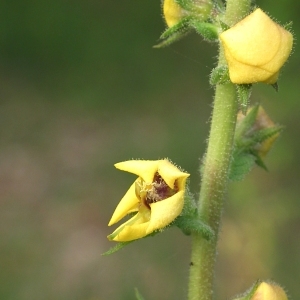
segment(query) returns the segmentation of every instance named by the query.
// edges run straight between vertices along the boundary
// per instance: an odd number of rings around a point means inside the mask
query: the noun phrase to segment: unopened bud
[[[275,124],[267,114],[262,106],[257,107],[252,107],[248,112],[249,114],[252,109],[257,110],[256,116],[254,121],[255,122],[251,121],[252,124],[246,124],[246,126],[249,126],[244,134],[248,138],[253,138],[252,151],[254,151],[260,158],[264,158],[270,150],[275,142],[279,136],[282,127]],[[242,123],[245,117],[241,112],[239,112],[237,121],[238,127]]]
[[[211,0],[191,0],[187,1],[181,0],[164,0],[163,5],[163,10],[164,18],[169,28],[179,23],[183,18],[188,17],[195,17],[197,20],[202,21],[206,20],[209,16],[212,8],[212,4]]]
[[[262,282],[262,284],[261,282],[251,298],[249,299],[252,300],[288,300],[287,296],[284,290],[278,285],[274,283],[270,283]]]

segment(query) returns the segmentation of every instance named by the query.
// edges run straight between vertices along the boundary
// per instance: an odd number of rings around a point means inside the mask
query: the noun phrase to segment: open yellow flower
[[[234,83],[239,84],[248,84],[258,82],[263,82],[269,84],[273,84],[277,81],[280,69],[286,61],[291,53],[293,42],[293,37],[291,33],[276,23],[270,18],[260,9],[256,9],[255,11],[232,27],[221,34],[220,38],[224,48],[225,57],[228,64],[230,80]]]
[[[156,230],[164,228],[172,222],[181,212],[183,208],[184,202],[185,185],[188,173],[183,172],[166,159],[162,160],[151,161],[143,160],[134,160],[117,163],[115,167],[121,170],[135,174],[139,176],[131,186],[116,208],[108,225],[110,226],[116,223],[129,213],[137,212],[133,217],[116,229],[113,233],[108,236],[109,240],[125,242],[141,238],[151,233]]]
[[[261,283],[260,283],[254,294],[251,298],[251,300],[288,300],[287,296],[285,292],[279,285],[263,282]]]

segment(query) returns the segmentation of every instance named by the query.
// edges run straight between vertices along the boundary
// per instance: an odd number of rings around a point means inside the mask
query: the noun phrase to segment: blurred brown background
[[[100,255],[114,245],[105,238],[114,228],[108,228],[107,224],[115,207],[135,177],[114,169],[113,163],[133,158],[155,159],[168,157],[191,173],[191,190],[198,194],[199,185],[198,164],[205,150],[205,142],[208,133],[213,91],[207,81],[217,53],[216,45],[207,44],[194,33],[171,47],[160,50],[152,48],[164,28],[159,1],[148,0],[138,1],[22,0],[24,1],[0,1],[0,233],[0,299],[11,300],[69,300],[134,299],[134,287],[138,287],[146,299],[185,299],[189,264],[190,240],[177,229],[168,230],[161,235],[132,244],[114,255],[106,257]],[[241,183],[232,183],[229,189],[220,241],[216,283],[219,299],[227,299],[249,287],[257,279],[272,278],[287,288],[292,299],[299,299],[300,248],[299,119],[299,56],[296,45],[292,56],[281,74],[279,94],[266,85],[257,85],[252,96],[252,102],[261,102],[272,119],[287,127],[267,160],[270,173],[257,168]],[[283,24],[293,20],[295,36],[300,32],[299,3],[291,0],[279,1],[264,0],[256,3]]]

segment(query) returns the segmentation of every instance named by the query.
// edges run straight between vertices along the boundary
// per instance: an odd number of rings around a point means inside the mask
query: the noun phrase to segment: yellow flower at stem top
[[[119,221],[128,214],[136,212],[134,216],[116,229],[113,233],[108,236],[109,240],[122,242],[129,241],[141,238],[157,230],[162,229],[168,225],[179,216],[183,208],[184,202],[185,186],[186,180],[189,174],[181,171],[168,160],[166,159],[153,161],[147,160],[133,160],[122,162],[115,164],[115,168],[135,174],[139,176],[131,186],[116,208],[108,225],[111,226]]]
[[[250,300],[288,300],[287,296],[285,292],[279,285],[263,282],[261,283],[260,283],[254,294],[251,298]]]
[[[246,17],[231,28],[220,34],[220,39],[222,43],[226,60],[228,64],[230,80],[234,83],[239,84],[248,84],[258,82],[263,82],[269,84],[273,84],[277,82],[280,69],[286,61],[291,53],[293,42],[293,37],[291,33],[276,23],[260,9],[256,9],[255,11]]]

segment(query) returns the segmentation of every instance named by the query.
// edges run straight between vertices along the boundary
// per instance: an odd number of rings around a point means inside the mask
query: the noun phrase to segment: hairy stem
[[[216,86],[210,133],[202,177],[199,204],[199,217],[204,221],[208,223],[215,232],[215,238],[209,242],[196,233],[192,235],[192,249],[188,300],[212,300],[213,296],[214,273],[216,257],[216,249],[223,205],[228,183],[228,171],[232,153],[233,143],[238,105],[235,88],[233,84],[230,83]],[[228,0],[225,14],[222,20],[229,25],[232,25],[241,19],[249,11],[250,5],[250,0]],[[222,49],[220,45],[219,65],[224,65],[224,57]]]

